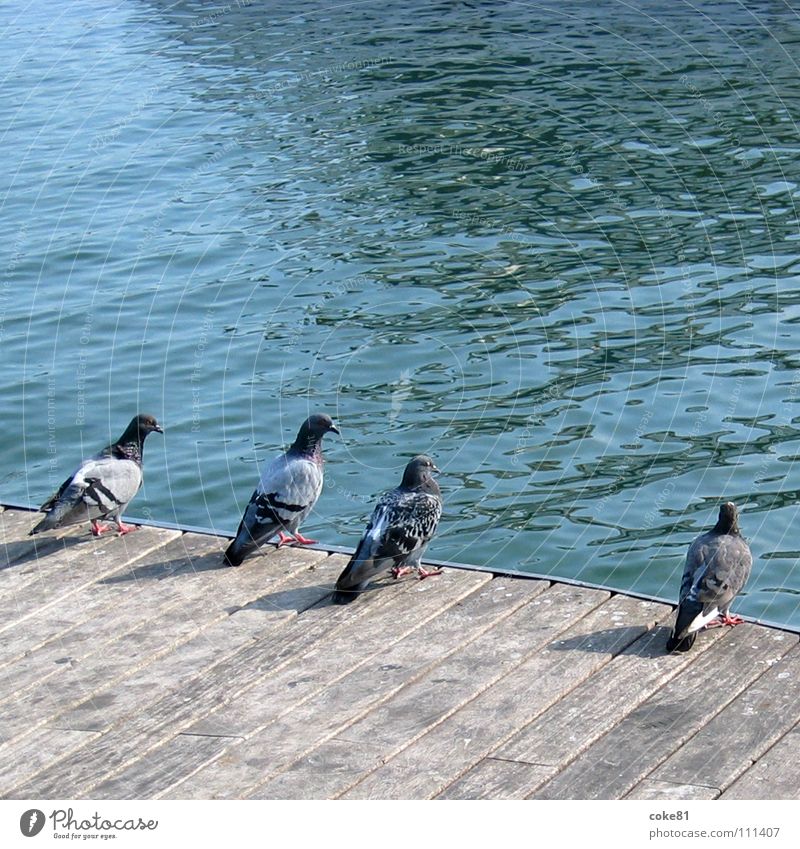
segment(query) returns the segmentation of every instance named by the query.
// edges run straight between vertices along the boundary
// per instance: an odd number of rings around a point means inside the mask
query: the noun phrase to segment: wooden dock
[[[224,538],[147,526],[123,537],[92,538],[84,526],[30,539],[33,513],[0,507],[0,797],[28,799],[322,799],[326,798],[393,799],[773,799],[800,798],[800,650],[796,633],[750,624],[703,633],[689,654],[665,655],[664,646],[673,608],[660,603],[554,581],[501,577],[475,570],[449,569],[437,578],[390,580],[347,607],[330,604],[331,589],[347,558],[338,553],[286,548],[251,558],[239,569],[221,567]]]

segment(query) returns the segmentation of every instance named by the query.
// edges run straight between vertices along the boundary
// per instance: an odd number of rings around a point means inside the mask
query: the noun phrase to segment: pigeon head
[[[122,436],[118,440],[117,444],[122,445],[133,444],[137,444],[141,446],[149,433],[153,432],[164,433],[154,416],[147,414],[139,414],[132,419]]]
[[[408,489],[418,489],[426,484],[432,484],[438,491],[438,486],[433,479],[432,475],[440,471],[429,456],[425,455],[417,455],[406,465],[401,483],[401,487]]]
[[[142,442],[149,433],[154,432],[163,433],[163,429],[152,415],[146,414],[138,414],[134,420],[136,423],[138,430],[142,437]]]
[[[734,503],[730,502],[726,502],[721,505],[719,511],[719,517],[714,530],[720,533],[736,534],[740,533],[738,522],[738,512]]]
[[[330,416],[326,414],[313,414],[302,424],[292,447],[295,451],[305,454],[314,453],[325,434],[329,432],[340,433]]]
[[[149,433],[154,432],[163,433],[162,429],[155,418],[148,414],[139,414],[133,418],[120,438],[107,449],[115,456],[133,460],[141,464],[141,460],[144,441]]]

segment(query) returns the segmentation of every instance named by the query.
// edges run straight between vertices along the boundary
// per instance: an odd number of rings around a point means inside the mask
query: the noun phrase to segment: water
[[[305,532],[331,544],[354,546],[378,492],[395,484],[409,455],[429,451],[444,471],[445,517],[430,556],[503,569],[522,569],[675,598],[687,543],[714,520],[721,499],[736,500],[757,564],[739,611],[800,627],[797,521],[800,376],[800,232],[795,201],[800,196],[797,49],[800,21],[783,3],[622,3],[606,0],[558,5],[531,3],[242,3],[76,2],[56,6],[36,0],[0,7],[3,141],[1,285],[0,501],[40,503],[79,460],[119,434],[135,411],[154,412],[167,430],[147,442],[144,487],[130,515],[233,531],[254,485],[258,463],[286,446],[309,411],[329,411],[343,431],[326,439],[327,487]]]

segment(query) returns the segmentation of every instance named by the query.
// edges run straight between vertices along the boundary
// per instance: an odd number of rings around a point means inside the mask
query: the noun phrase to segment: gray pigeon
[[[224,561],[228,566],[239,566],[248,554],[279,533],[278,547],[292,541],[306,546],[317,542],[300,535],[298,528],[309,514],[320,495],[323,485],[323,459],[321,441],[327,432],[339,433],[331,418],[324,414],[316,414],[309,417],[300,428],[295,441],[285,454],[267,463],[263,468],[259,482],[245,510],[235,538],[225,552]]]
[[[752,555],[749,547],[739,531],[737,507],[728,501],[720,507],[718,520],[713,529],[698,536],[689,547],[680,592],[680,600],[675,625],[667,644],[667,651],[688,651],[694,643],[697,632],[703,628],[742,624],[743,618],[729,615],[730,605],[746,583],[752,567]]]
[[[114,521],[120,536],[136,528],[122,523],[120,516],[142,485],[142,456],[144,440],[150,432],[164,433],[153,415],[139,414],[133,418],[120,438],[83,463],[39,509],[47,515],[30,531],[30,535],[90,520],[92,534],[98,536],[110,528],[100,524],[99,520],[108,518]]]
[[[439,572],[425,570],[421,565],[421,558],[436,529],[442,513],[441,489],[431,475],[439,471],[429,457],[419,454],[406,465],[401,483],[398,487],[386,493],[379,499],[355,553],[337,581],[333,599],[335,604],[347,604],[367,588],[370,579],[386,568],[391,568],[395,577],[416,567],[423,578]]]

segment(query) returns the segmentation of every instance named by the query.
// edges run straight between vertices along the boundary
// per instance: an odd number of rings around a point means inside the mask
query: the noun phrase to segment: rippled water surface
[[[613,2],[329,3],[73,2],[20,2],[0,6],[2,176],[0,501],[39,504],[79,460],[119,433],[135,411],[153,412],[167,429],[147,442],[144,485],[130,515],[233,531],[256,480],[258,463],[287,444],[310,409],[334,415],[343,435],[326,438],[326,489],[305,531],[331,544],[354,546],[377,493],[395,484],[409,455],[429,451],[443,470],[446,515],[429,555],[442,559],[557,575],[674,598],[688,541],[714,521],[720,499],[736,500],[757,563],[740,611],[800,627],[797,500],[800,487],[800,278],[798,17],[782,3]]]

